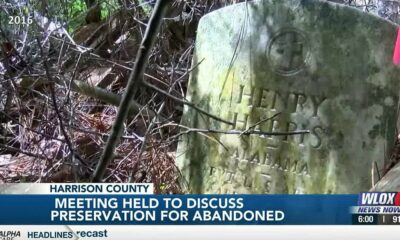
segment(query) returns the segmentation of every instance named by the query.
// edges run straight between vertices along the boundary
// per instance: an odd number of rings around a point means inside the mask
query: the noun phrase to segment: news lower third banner
[[[0,185],[0,225],[7,225],[271,225],[339,225],[362,224],[376,225],[381,224],[400,224],[400,193],[361,193],[357,195],[153,195],[153,184],[95,184],[85,183],[83,184],[16,184]]]
[[[234,225],[250,225],[287,224],[296,225],[313,224],[317,225],[330,224],[351,224],[355,222],[351,208],[358,205],[359,199],[358,195],[152,195],[153,186],[148,184],[19,184],[17,185],[1,185],[0,190],[0,225],[7,225]]]

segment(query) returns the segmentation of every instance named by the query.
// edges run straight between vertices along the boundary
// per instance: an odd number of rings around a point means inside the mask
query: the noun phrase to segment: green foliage
[[[86,10],[86,5],[84,1],[82,0],[73,0],[70,5],[69,7],[68,16],[64,16],[66,17],[68,22],[69,22],[68,26],[68,30],[69,32],[73,32],[82,24],[84,20],[84,15]]]
[[[80,26],[84,23],[84,19],[86,14],[87,8],[85,1],[81,0],[73,0],[70,5],[70,10],[68,16],[70,20],[68,30],[71,32],[75,31]],[[113,12],[119,8],[119,5],[118,0],[110,0],[108,1],[98,1],[100,2],[101,10],[101,19],[105,19],[110,16]]]
[[[142,7],[142,8],[144,12],[147,16],[150,16],[153,9],[150,5],[141,3],[143,4]],[[139,1],[142,2],[144,1]]]
[[[74,0],[71,5],[70,16],[74,18],[82,14],[86,11],[86,5],[84,1],[80,0]]]
[[[118,0],[111,0],[101,3],[101,15],[102,19],[104,19],[110,16],[113,12],[119,8],[119,5]]]

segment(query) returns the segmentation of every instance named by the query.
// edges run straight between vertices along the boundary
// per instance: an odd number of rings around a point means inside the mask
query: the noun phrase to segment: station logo
[[[361,206],[400,206],[400,193],[396,192],[369,192],[365,193],[360,193],[358,201],[358,205]]]
[[[400,192],[366,192],[359,194],[358,202],[358,206],[352,207],[352,213],[355,214],[400,214]]]
[[[21,232],[19,231],[2,230],[0,228],[0,240],[15,240],[20,239],[21,235]]]

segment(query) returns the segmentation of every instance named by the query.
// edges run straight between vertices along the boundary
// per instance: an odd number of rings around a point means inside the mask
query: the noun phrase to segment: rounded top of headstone
[[[379,21],[385,22],[392,25],[397,26],[397,24],[388,20],[378,16],[372,13],[363,11],[358,8],[340,3],[330,1],[320,0],[252,0],[252,1],[236,3],[231,5],[229,5],[211,12],[203,16],[200,21],[206,21],[208,18],[223,12],[227,12],[223,14],[228,14],[232,15],[232,11],[234,11],[239,8],[245,7],[253,4],[257,5],[262,4],[280,4],[289,6],[291,5],[296,7],[303,6],[312,6],[310,5],[318,6],[322,6],[337,9],[341,11],[349,11],[354,12],[351,14],[361,14],[364,16],[372,17]],[[232,18],[233,22],[236,18]]]

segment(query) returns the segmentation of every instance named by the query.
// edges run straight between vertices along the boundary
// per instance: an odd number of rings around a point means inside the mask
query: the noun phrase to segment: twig
[[[218,121],[231,125],[234,125],[234,123],[223,119],[212,114],[198,107],[194,104],[190,102],[180,99],[157,87],[153,85],[146,82],[143,82],[143,86],[144,85],[162,94],[178,103],[186,105],[207,116]]]
[[[74,91],[89,97],[91,97],[115,106],[119,106],[121,101],[121,96],[117,94],[108,91],[102,88],[95,86],[89,84],[79,80],[72,80],[71,85],[71,89]],[[143,108],[144,107],[132,99],[129,104],[129,114],[135,114],[140,113]],[[52,79],[56,83],[61,86],[65,87],[66,81],[68,80],[62,80],[56,77]],[[151,110],[148,111],[150,117],[155,117],[155,112]],[[30,79],[26,78],[24,79],[27,81]],[[162,116],[161,117],[162,119],[166,119]]]
[[[187,131],[183,132],[184,134],[193,132],[204,133],[214,133],[232,135],[243,135],[247,136],[252,135],[273,136],[286,136],[293,135],[308,134],[311,132],[308,130],[304,130],[285,132],[266,132],[258,130],[243,131],[237,130],[226,130],[228,131],[213,129],[207,129],[189,128]]]
[[[51,98],[56,115],[58,119],[59,125],[61,132],[63,135],[68,148],[70,150],[71,154],[72,157],[76,157],[84,166],[88,166],[82,159],[74,150],[73,145],[64,127],[64,122],[63,124],[62,116],[59,110],[57,105],[57,101],[55,96],[55,92],[54,85],[55,83],[51,75],[50,76],[49,68],[47,60],[47,56],[45,56],[44,52],[39,39],[37,39],[39,48],[41,54],[44,59],[43,64],[45,70],[46,76],[49,82],[49,85]]]
[[[273,136],[286,136],[295,135],[308,134],[311,132],[308,130],[304,130],[285,132],[266,132],[264,131],[247,129],[243,131],[237,130],[228,130],[210,129],[190,128],[190,127],[179,124],[171,123],[166,124],[162,125],[164,126],[160,126],[160,128],[168,126],[174,126],[186,129],[188,130],[181,132],[174,136],[174,137],[178,137],[184,134],[193,133],[191,132],[204,133],[215,133],[219,134],[236,135],[243,135],[247,136],[252,135]]]
[[[377,173],[378,182],[381,178],[379,171],[378,166],[376,161],[374,161],[374,165]]]
[[[246,129],[243,133],[250,132],[248,131],[254,130],[254,128],[258,126],[262,123],[270,120],[275,118],[276,117],[282,113],[280,112],[277,113],[270,117],[266,118],[263,119],[254,124]]]
[[[0,143],[0,148],[2,148],[15,153],[21,153],[25,155],[40,159],[42,159],[51,160],[51,159],[44,156],[42,156],[26,151],[22,150],[18,148],[13,147]]]
[[[158,118],[154,117],[148,127],[146,131],[144,136],[143,141],[140,148],[137,162],[134,165],[129,175],[129,182],[133,182],[134,180],[134,175],[137,171],[137,166],[140,162],[142,158],[142,156],[146,148],[146,145],[149,138],[150,133],[152,130],[154,125],[155,125],[157,119]],[[163,102],[160,107],[157,113],[160,114],[164,108],[165,104],[165,102]]]
[[[137,171],[137,167],[140,162],[141,162],[143,153],[146,149],[146,145],[150,136],[152,130],[157,121],[157,117],[154,117],[148,127],[144,136],[143,141],[140,148],[138,158],[137,156],[138,160],[134,164],[131,171],[129,175],[129,179],[128,180],[129,182],[133,182],[134,180],[134,175]],[[160,115],[166,105],[164,100],[159,108],[157,112],[157,115]],[[178,79],[171,85],[168,91],[169,95],[173,89],[176,83],[179,82],[179,79]]]
[[[22,124],[18,122],[19,121],[9,115],[5,112],[1,110],[0,111],[1,115],[3,115],[14,122],[18,125],[26,130],[30,131],[34,133],[50,139],[65,143],[65,140],[58,138],[52,136],[47,134],[43,133],[40,132],[25,126]]]
[[[96,131],[85,129],[74,126],[69,125],[68,127],[69,127],[76,131],[85,133],[95,135],[102,137],[109,137],[110,135],[105,133],[101,133]],[[133,136],[121,136],[122,139],[134,140],[138,140],[142,142],[143,142],[143,137],[141,137],[138,135],[132,132]]]

